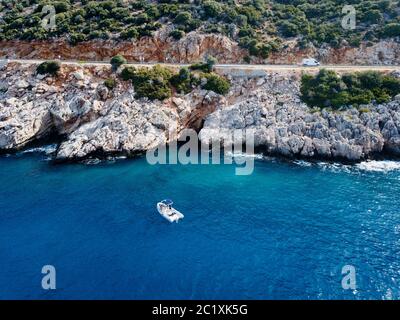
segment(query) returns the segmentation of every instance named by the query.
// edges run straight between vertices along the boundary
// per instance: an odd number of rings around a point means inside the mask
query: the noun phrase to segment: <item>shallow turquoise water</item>
[[[51,165],[42,154],[26,154],[0,158],[0,299],[16,298],[63,299],[113,298],[168,299],[389,299],[400,299],[400,170],[378,172],[337,165],[257,161],[254,174],[250,176],[234,176],[234,165],[172,166],[150,166],[142,159],[92,165]],[[169,224],[155,210],[156,201],[172,197],[176,207],[187,216],[178,224]],[[42,265],[54,265],[57,271],[57,291],[46,291],[41,288]],[[356,269],[357,290],[344,290],[341,285],[343,265],[353,265]]]

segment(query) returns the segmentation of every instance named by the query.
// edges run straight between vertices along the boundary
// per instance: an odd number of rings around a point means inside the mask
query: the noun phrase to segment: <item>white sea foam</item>
[[[302,160],[296,160],[292,162],[299,166],[305,167],[316,166],[325,171],[326,170],[333,172],[346,172],[350,173],[359,171],[359,170],[363,171],[376,172],[387,172],[396,170],[400,170],[400,161],[392,161],[386,160],[382,161],[372,160],[362,162],[354,165],[350,165],[338,163],[332,162],[334,163],[326,162],[317,162],[315,163]]]
[[[400,170],[400,161],[377,161],[374,160],[370,161],[365,161],[360,163],[356,165],[357,168],[364,171],[383,172],[387,172],[395,170]]]
[[[103,162],[102,161],[102,160],[97,158],[93,158],[91,159],[87,159],[82,161],[83,164],[88,165],[97,165]]]
[[[226,154],[224,154],[228,157],[237,158],[252,158],[261,160],[265,158],[264,157],[262,154],[249,154],[241,152],[226,152]]]
[[[109,156],[105,158],[91,158],[83,160],[80,162],[86,165],[91,165],[106,164],[112,164],[118,162],[116,161],[126,160],[127,158],[127,156],[122,155],[120,156]]]
[[[296,160],[292,162],[298,166],[305,167],[317,167],[322,170],[336,173],[345,172],[349,173],[354,172],[354,166],[333,162],[323,162],[325,161],[314,162],[302,160]]]
[[[293,161],[293,163],[299,166],[306,167],[310,167],[314,164],[312,163],[307,161],[301,160],[297,160]]]
[[[325,170],[336,173],[344,172],[351,173],[352,171],[353,166],[340,163],[332,162],[334,163],[324,162],[318,162],[317,165],[319,167],[323,170]]]
[[[49,145],[33,148],[28,149],[21,152],[21,154],[34,153],[44,153],[47,155],[49,155],[55,153],[57,149],[57,144],[52,144],[50,145]]]

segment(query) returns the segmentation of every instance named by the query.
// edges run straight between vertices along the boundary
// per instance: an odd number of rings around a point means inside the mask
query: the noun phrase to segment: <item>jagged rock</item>
[[[39,72],[36,76],[36,77],[38,80],[42,80],[46,78],[48,75],[46,74],[39,74]]]
[[[390,120],[386,122],[382,130],[382,134],[384,138],[389,139],[391,138],[389,137],[397,136],[399,132],[395,124],[392,120]]]
[[[314,157],[315,153],[315,148],[312,139],[308,137],[304,137],[304,144],[300,154],[304,157],[310,158]]]
[[[50,110],[53,120],[55,126],[60,134],[64,134],[69,133],[75,130],[82,123],[88,120],[88,115],[92,109],[90,101],[89,101],[81,96],[75,96],[70,101],[66,102],[64,100],[60,100],[53,104],[52,108]]]
[[[391,75],[397,78],[400,78],[400,71],[395,71],[391,72]]]
[[[28,82],[26,80],[22,79],[23,80],[20,80],[15,83],[15,87],[19,89],[25,89],[29,87],[30,86]]]
[[[115,103],[110,111],[106,116],[89,123],[83,125],[69,136],[67,140],[62,143],[57,154],[57,159],[62,160],[79,158],[83,158],[96,152],[105,153],[115,153],[134,154],[143,152],[156,147],[160,144],[165,143],[169,140],[168,132],[167,128],[175,126],[174,117],[170,116],[170,110],[167,108],[159,108],[155,105],[151,104],[143,111],[143,106],[136,102],[132,102],[128,104],[120,103]]]
[[[351,160],[360,160],[362,157],[362,147],[357,145],[351,145],[348,143],[339,141],[335,141],[332,145],[332,156],[336,158],[341,158]]]
[[[332,156],[331,147],[330,143],[326,140],[315,138],[313,140],[313,144],[315,148],[316,153],[319,157],[324,158],[329,158]]]
[[[233,143],[245,143],[245,134],[240,137],[241,141],[235,141],[234,130],[254,132],[255,147],[270,153],[288,156],[335,158],[357,161],[385,151],[396,155],[400,155],[400,99],[380,105],[367,105],[368,112],[360,112],[353,107],[340,112],[325,111],[313,112],[299,100],[300,75],[295,72],[271,72],[261,78],[232,77],[232,88],[226,98],[207,90],[197,89],[188,94],[176,96],[163,102],[135,99],[133,87],[128,83],[119,83],[111,95],[103,84],[110,72],[107,66],[90,67],[81,71],[85,79],[79,80],[76,76],[76,66],[63,65],[58,78],[48,77],[43,81],[37,78],[34,65],[22,66],[14,63],[6,66],[0,77],[0,87],[4,85],[6,90],[0,90],[0,150],[20,149],[29,142],[54,132],[67,136],[58,148],[57,158],[67,160],[83,158],[95,153],[122,153],[130,155],[140,153],[177,138],[186,127],[200,130],[200,139],[202,143],[216,142],[228,146]],[[65,79],[60,85],[59,79]],[[78,88],[75,82],[81,82]]]
[[[108,99],[109,91],[109,89],[104,85],[98,85],[96,90],[97,96],[99,99],[104,101]]]
[[[396,136],[392,137],[387,141],[385,145],[386,151],[393,153],[395,155],[399,156],[400,154],[400,136]]]
[[[77,71],[73,73],[72,74],[72,75],[76,80],[81,81],[85,80],[85,77],[82,71]]]
[[[56,59],[60,56],[66,60],[88,60],[103,61],[108,60],[118,54],[122,54],[130,61],[137,61],[179,63],[190,63],[194,61],[200,61],[209,56],[213,56],[217,58],[219,62],[228,63],[232,63],[236,61],[242,61],[243,57],[247,55],[247,51],[243,49],[234,41],[225,36],[216,34],[206,34],[195,32],[190,32],[177,42],[169,34],[172,29],[168,25],[154,32],[152,37],[143,37],[138,41],[114,41],[110,40],[102,41],[96,40],[88,41],[72,46],[64,39],[53,39],[49,42],[18,41],[18,46],[13,42],[2,41],[2,45],[0,48],[0,57],[11,54],[7,51],[12,51],[12,55],[16,57],[38,57],[49,60]]]
[[[10,98],[5,100],[4,104],[0,104],[0,150],[12,150],[21,148],[30,142],[36,139],[39,139],[50,133],[52,129],[52,123],[49,111],[49,102],[41,101],[29,102],[15,98]]]
[[[384,148],[394,153],[398,152],[398,141],[400,118],[399,113],[400,103],[396,101],[377,106],[369,105],[365,107],[372,111],[368,113],[361,113],[352,107],[340,113],[334,113],[324,109],[319,113],[311,114],[308,108],[295,97],[299,95],[298,82],[289,77],[272,75],[275,80],[270,80],[253,90],[250,96],[244,101],[240,101],[229,106],[218,109],[206,119],[200,138],[206,141],[210,139],[210,135],[203,134],[203,130],[214,129],[214,136],[223,140],[223,136],[228,136],[238,129],[253,129],[255,133],[255,147],[267,146],[267,151],[287,156],[293,156],[331,158],[345,159],[353,161],[360,160],[381,152]],[[267,139],[265,133],[266,129],[274,134]],[[266,95],[269,99],[262,99]]]

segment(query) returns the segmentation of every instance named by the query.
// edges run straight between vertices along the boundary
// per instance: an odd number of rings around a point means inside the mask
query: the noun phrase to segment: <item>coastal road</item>
[[[339,71],[363,71],[367,70],[382,71],[400,71],[400,65],[393,65],[389,66],[381,65],[323,65],[316,67],[305,67],[300,65],[256,64],[217,64],[216,67],[217,71],[227,71],[231,70],[244,71],[293,71],[297,70],[301,71],[306,70],[314,70],[325,69]],[[104,65],[109,65],[109,61],[88,61],[66,60],[58,60],[61,64],[72,65],[91,65],[95,66]],[[155,63],[128,63],[127,65],[136,67],[147,66],[151,67],[158,64],[164,66],[177,68],[180,67],[189,66],[190,64]],[[8,59],[6,60],[0,60],[0,64],[5,61],[28,64],[38,64],[47,60],[31,59]]]

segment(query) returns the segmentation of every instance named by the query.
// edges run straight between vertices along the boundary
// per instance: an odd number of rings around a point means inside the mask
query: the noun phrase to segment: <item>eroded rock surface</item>
[[[196,90],[187,95],[174,97],[164,102],[156,101],[152,102],[145,99],[138,100],[134,98],[134,90],[130,82],[118,81],[118,87],[111,91],[104,86],[104,80],[112,75],[109,66],[90,67],[70,66],[63,66],[60,74],[57,78],[37,76],[34,65],[24,66],[11,62],[7,67],[3,67],[0,83],[2,87],[0,105],[0,149],[4,151],[20,149],[30,142],[51,134],[63,135],[64,139],[58,149],[56,158],[60,160],[71,160],[84,158],[94,154],[122,153],[128,155],[134,155],[168,142],[172,139],[176,139],[184,128],[199,129],[206,115],[214,111],[224,98],[210,91]]]
[[[334,112],[325,110],[313,112],[299,100],[299,78],[295,75],[270,74],[250,93],[244,99],[226,107],[222,107],[207,117],[200,136],[203,143],[210,143],[213,139],[222,143],[230,140],[235,130],[242,129],[254,129],[255,146],[269,153],[293,157],[341,159],[354,161],[364,159],[383,152],[400,155],[399,141],[400,117],[400,101],[396,99],[392,102],[376,106],[372,105],[364,106],[361,112],[354,108],[338,112]]]
[[[209,91],[197,89],[186,95],[175,95],[164,102],[135,99],[132,84],[117,79],[117,87],[111,90],[104,86],[104,80],[115,76],[108,65],[63,65],[58,78],[35,75],[36,65],[11,63],[1,67],[0,80],[0,151],[7,152],[20,149],[35,140],[54,134],[62,138],[55,157],[60,160],[75,160],[97,155],[117,154],[134,155],[142,153],[157,146],[177,139],[184,128],[192,128],[200,132],[200,140],[206,144],[213,139],[220,143],[232,143],[233,132],[238,129],[252,129],[255,134],[255,146],[266,153],[293,157],[339,159],[356,161],[384,153],[400,156],[400,97],[387,104],[362,106],[362,112],[354,108],[339,112],[310,110],[299,98],[300,72],[291,71],[268,73],[251,78],[236,75],[231,78],[232,87],[229,93],[224,97]]]
[[[150,37],[143,37],[139,40],[129,41],[93,40],[82,42],[71,46],[66,39],[53,39],[49,41],[25,41],[17,40],[0,42],[0,58],[51,59],[99,61],[109,61],[111,57],[120,54],[124,55],[130,62],[191,63],[204,60],[207,56],[214,56],[221,63],[246,63],[249,54],[247,50],[240,47],[238,43],[226,36],[219,34],[205,34],[193,31],[188,33],[181,40],[175,40],[168,35],[173,29],[167,25],[157,31]],[[270,55],[267,59],[251,57],[251,63],[280,64],[296,64],[301,62],[303,58],[314,57],[326,64],[373,65],[400,65],[400,43],[392,40],[383,40],[376,43],[362,42],[357,48],[345,43],[338,48],[333,48],[329,46],[300,48],[296,45],[296,41],[288,40],[282,44],[282,48],[277,52]]]

